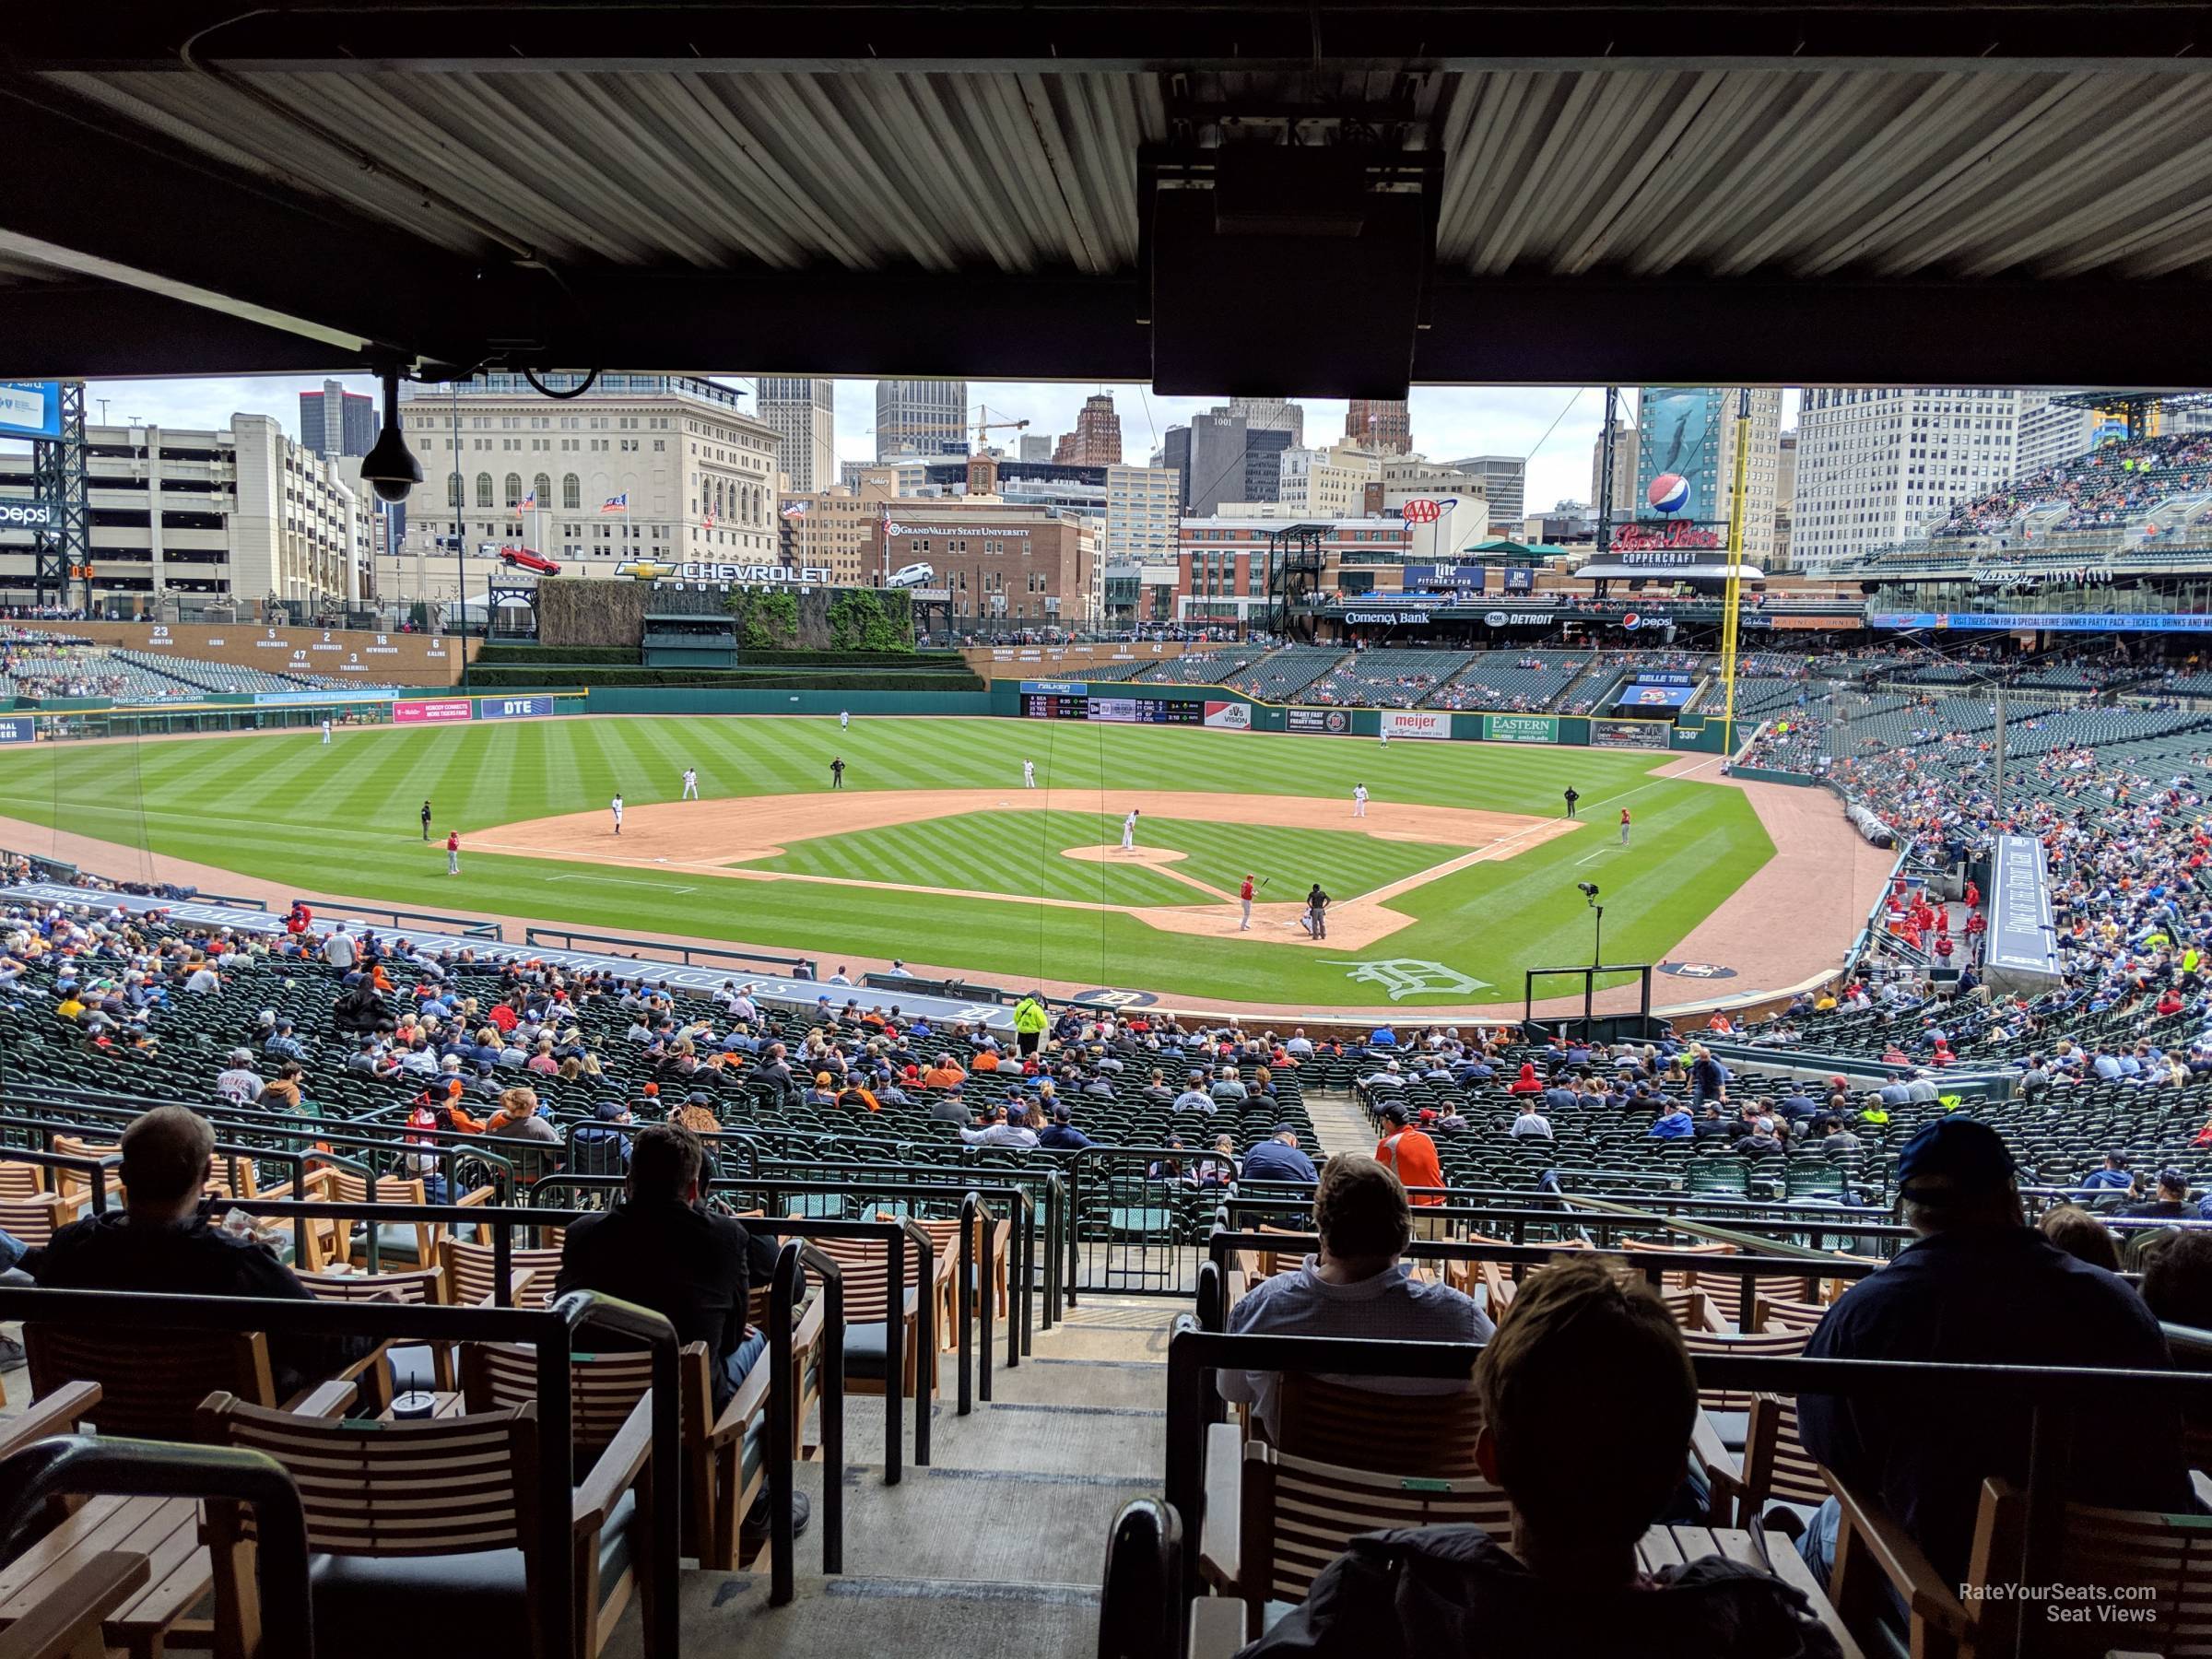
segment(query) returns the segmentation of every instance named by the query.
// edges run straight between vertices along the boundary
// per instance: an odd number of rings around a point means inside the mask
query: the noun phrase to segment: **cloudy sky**
[[[1480,454],[1528,457],[1527,506],[1537,511],[1562,500],[1589,500],[1591,448],[1602,424],[1603,389],[1423,387],[1411,394],[1415,447],[1438,461]],[[218,428],[238,412],[273,414],[297,437],[297,392],[320,387],[320,379],[265,378],[94,382],[88,387],[88,416],[107,419],[187,428]],[[1095,382],[969,382],[969,404],[987,406],[993,419],[1028,419],[1031,434],[1068,431],[1085,396],[1102,388]],[[1123,422],[1124,452],[1133,462],[1147,458],[1167,429],[1221,399],[1158,397],[1139,384],[1109,385]],[[873,459],[874,382],[847,379],[837,387],[837,448],[841,459]],[[1305,399],[1307,443],[1329,441],[1342,433],[1346,406],[1342,400]],[[349,388],[373,394],[369,377],[348,377]],[[1794,397],[1785,400],[1785,425],[1794,419]],[[1011,450],[1015,433],[991,435]],[[747,385],[743,374],[719,374],[717,378]]]

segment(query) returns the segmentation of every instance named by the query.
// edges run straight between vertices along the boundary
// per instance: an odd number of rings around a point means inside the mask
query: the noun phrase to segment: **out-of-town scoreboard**
[[[1026,681],[1021,683],[1021,705],[1024,717],[1125,724],[1205,724],[1206,704],[1200,700],[1118,695],[1093,695],[1083,682]]]

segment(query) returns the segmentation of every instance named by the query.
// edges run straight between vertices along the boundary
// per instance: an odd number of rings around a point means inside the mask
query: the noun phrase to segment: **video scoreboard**
[[[1085,684],[1067,682],[1022,682],[1022,715],[1027,718],[1087,721],[1118,724],[1204,724],[1206,704],[1198,699],[1091,695]]]

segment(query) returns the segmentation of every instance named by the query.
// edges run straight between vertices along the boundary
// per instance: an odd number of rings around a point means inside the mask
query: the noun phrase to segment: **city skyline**
[[[1526,510],[1541,512],[1560,500],[1587,498],[1590,448],[1602,428],[1604,388],[1416,386],[1408,395],[1414,434],[1420,452],[1436,460],[1474,453],[1527,457]],[[1123,429],[1124,459],[1141,465],[1161,445],[1168,428],[1228,402],[1227,395],[1164,397],[1137,383],[1088,381],[1012,382],[970,380],[969,410],[985,405],[993,420],[1028,419],[1027,432],[994,431],[993,441],[1018,454],[1019,436],[1054,436],[1073,429],[1084,399],[1102,390],[1113,395]],[[136,420],[176,427],[218,428],[235,412],[272,414],[298,437],[298,393],[322,389],[324,375],[94,381],[88,383],[88,414],[96,420],[104,397],[110,424]],[[836,404],[835,448],[839,462],[874,460],[875,380],[840,378]],[[1340,442],[1348,400],[1301,397],[1310,445]],[[747,373],[705,371],[711,377],[752,390],[756,378]],[[348,391],[376,393],[371,376],[335,376]],[[1784,393],[1784,424],[1794,421],[1796,393]]]

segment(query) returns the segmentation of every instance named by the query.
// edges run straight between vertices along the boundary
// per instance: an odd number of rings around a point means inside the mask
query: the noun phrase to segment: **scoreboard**
[[[1021,697],[1023,717],[1053,720],[1072,720],[1118,724],[1205,724],[1205,702],[1195,699],[1091,695],[1084,684],[1065,682],[1023,682]]]

